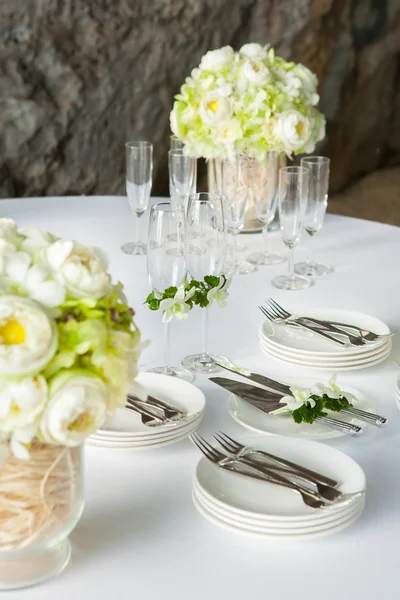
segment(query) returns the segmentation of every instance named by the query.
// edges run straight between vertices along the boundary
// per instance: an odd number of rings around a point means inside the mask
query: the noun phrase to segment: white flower
[[[56,326],[41,308],[34,302],[28,299],[9,295],[1,295],[0,300],[0,374],[4,377],[18,377],[36,374],[46,365],[56,352],[58,340]]]
[[[50,386],[50,399],[40,421],[39,428],[39,439],[48,443],[69,446],[76,446],[82,444],[85,438],[93,433],[103,424],[106,417],[107,405],[107,393],[106,386],[100,378],[78,371],[62,372],[54,378]]]
[[[293,411],[299,408],[305,404],[309,403],[312,409],[315,405],[315,401],[310,397],[311,393],[311,389],[307,388],[299,388],[293,385],[290,389],[292,396],[288,395],[283,397],[279,402],[287,405],[286,406],[289,410]]]
[[[90,297],[98,299],[106,295],[110,287],[110,276],[107,274],[103,260],[94,250],[72,241],[58,240],[53,244],[42,249],[41,254],[43,261],[59,282],[64,284],[69,294],[75,297]]]
[[[226,300],[229,295],[228,289],[231,283],[231,277],[226,279],[221,274],[220,279],[218,286],[215,287],[208,291],[207,295],[207,299],[210,306],[215,300],[220,307],[225,307],[227,303],[226,304]]]
[[[218,143],[227,144],[233,143],[237,140],[243,138],[243,133],[241,127],[240,120],[233,118],[225,121],[218,125],[215,134],[215,139]]]
[[[271,77],[271,73],[264,63],[258,60],[249,60],[244,63],[241,71],[246,80],[251,83],[259,86],[264,85],[268,82]]]
[[[30,377],[20,380],[13,381],[0,379],[0,431],[5,432],[11,432],[24,427],[33,423],[44,409],[47,401],[47,387],[46,380],[40,376]]]
[[[38,250],[53,243],[57,240],[57,237],[47,232],[43,232],[35,228],[22,228],[18,230],[21,235],[25,237],[25,238],[21,244],[21,250],[25,252],[31,256],[34,256]]]
[[[65,289],[62,283],[58,282],[53,276],[47,267],[40,264],[36,264],[29,269],[26,276],[24,284],[32,299],[33,299],[47,307],[57,307],[65,301]]]
[[[274,125],[274,135],[281,141],[286,152],[290,154],[294,151],[298,150],[307,144],[311,133],[310,120],[297,110],[289,110],[278,115]]]
[[[200,106],[200,116],[203,122],[207,125],[217,125],[222,122],[225,121],[231,117],[233,112],[233,104],[231,99],[227,97],[219,95],[217,91],[213,92],[207,93],[202,100]]]
[[[209,51],[202,57],[200,65],[200,69],[203,71],[219,71],[224,67],[232,63],[235,55],[234,51],[231,46],[226,46],[219,49]]]
[[[174,297],[165,299],[160,302],[160,308],[163,314],[162,323],[168,323],[175,317],[177,321],[182,321],[188,318],[188,313],[191,308],[187,301],[194,295],[195,291],[194,287],[187,292],[185,292],[184,286],[180,286],[177,291]]]
[[[9,218],[0,218],[0,238],[8,241],[13,242],[18,236],[17,226],[14,220]]]
[[[29,445],[37,433],[37,423],[32,423],[16,430],[12,435],[10,444],[11,450],[15,457],[21,460],[28,460],[30,457],[29,449]]]
[[[9,278],[10,282],[17,283],[21,283],[24,279],[27,271],[31,263],[31,259],[29,255],[24,252],[18,252],[13,244],[3,239],[0,239],[0,276]]]
[[[328,385],[328,389],[330,397],[343,397],[351,404],[355,405],[358,401],[356,397],[352,393],[343,391],[336,383],[337,376],[338,375],[334,374],[329,381]],[[336,394],[336,396],[332,396],[332,394]]]
[[[239,53],[243,57],[251,59],[263,59],[267,57],[268,53],[267,48],[257,43],[247,43],[240,48]]]

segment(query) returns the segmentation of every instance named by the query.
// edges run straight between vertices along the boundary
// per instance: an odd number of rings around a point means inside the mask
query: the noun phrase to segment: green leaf
[[[155,311],[159,309],[160,305],[160,300],[156,299],[152,299],[148,304],[149,305],[149,309]]]
[[[217,287],[218,286],[220,282],[220,277],[208,275],[204,277],[204,279],[205,283],[211,288]]]
[[[174,298],[178,290],[178,288],[174,286],[172,286],[170,287],[165,289],[162,296],[162,299],[173,298]]]

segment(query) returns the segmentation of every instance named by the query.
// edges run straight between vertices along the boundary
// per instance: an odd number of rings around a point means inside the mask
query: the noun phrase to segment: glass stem
[[[268,253],[268,225],[267,223],[263,225],[262,232],[263,237],[264,253],[266,256]]]
[[[315,248],[314,241],[312,241],[309,248],[309,256],[308,263],[310,266],[314,266],[315,262]],[[312,233],[308,232],[312,240],[313,240],[314,236]]]
[[[292,247],[289,248],[288,273],[288,277],[292,279],[294,276],[294,248]]]
[[[165,323],[164,326],[164,363],[166,371],[166,372],[171,370],[169,362],[170,362],[170,323]]]
[[[234,232],[232,233],[233,237],[232,251],[233,255],[232,259],[233,265],[233,272],[237,271],[236,270],[237,265],[238,261],[237,252],[237,232]]]
[[[139,213],[135,213],[135,219],[136,223],[135,228],[135,244],[139,246],[141,245],[141,230],[139,221],[141,214]]]
[[[204,356],[208,356],[207,350],[208,344],[208,308],[204,308],[203,310],[202,321],[202,355]]]

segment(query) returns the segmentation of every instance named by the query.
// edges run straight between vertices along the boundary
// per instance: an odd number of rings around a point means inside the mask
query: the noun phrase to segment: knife
[[[269,414],[278,408],[285,406],[278,401],[283,397],[278,393],[274,393],[252,385],[225,378],[216,377],[209,380],[235,395],[240,397],[241,399],[262,411]],[[315,420],[343,433],[356,436],[363,432],[360,426],[354,425],[335,419],[328,417],[317,417]]]
[[[252,372],[244,368],[235,365],[231,365],[228,367],[223,363],[216,363],[222,368],[233,373],[236,373],[250,380],[260,384],[271,390],[271,391],[281,393],[285,395],[291,395],[290,386],[273,380],[263,375]],[[343,408],[340,412],[353,416],[359,420],[378,427],[384,426],[387,422],[387,418],[376,414],[353,407]]]

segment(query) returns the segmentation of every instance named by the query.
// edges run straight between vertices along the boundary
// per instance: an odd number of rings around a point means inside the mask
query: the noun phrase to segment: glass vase
[[[26,587],[40,583],[62,572],[69,562],[71,550],[68,537],[78,522],[82,513],[84,504],[82,478],[82,448],[47,445],[34,440],[31,446],[29,460],[21,460],[8,453],[6,445],[0,449],[0,590],[9,590]]]

